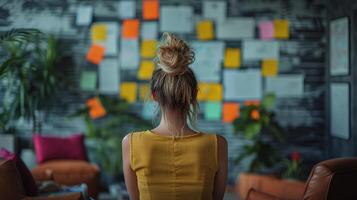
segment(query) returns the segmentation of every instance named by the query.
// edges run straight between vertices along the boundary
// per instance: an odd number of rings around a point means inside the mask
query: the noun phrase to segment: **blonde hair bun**
[[[194,59],[194,53],[187,43],[181,39],[170,33],[165,32],[162,36],[161,42],[158,49],[157,58],[157,63],[160,68],[166,73],[172,75],[177,75],[184,74],[188,69],[189,65],[193,63]]]

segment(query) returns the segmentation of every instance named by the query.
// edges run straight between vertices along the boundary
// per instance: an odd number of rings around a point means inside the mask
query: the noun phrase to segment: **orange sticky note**
[[[142,9],[142,11],[143,19],[148,20],[155,20],[159,18],[159,1],[157,0],[143,0]]]
[[[105,49],[104,47],[96,44],[93,44],[90,48],[86,55],[86,59],[90,62],[95,64],[99,64],[102,60],[104,55]]]
[[[277,19],[273,21],[274,25],[274,34],[275,38],[282,39],[288,39],[289,37],[289,21],[287,20],[281,19]]]
[[[89,110],[89,114],[92,119],[96,119],[102,117],[106,115],[106,111],[99,99],[98,97],[95,97],[88,100],[87,99],[86,105],[88,106]]]
[[[224,103],[223,106],[223,122],[227,123],[231,123],[237,118],[240,116],[240,104],[238,103]]]
[[[227,68],[236,68],[240,67],[241,63],[241,58],[240,49],[238,48],[227,48],[225,52],[224,66]]]
[[[138,79],[141,80],[147,80],[151,79],[153,72],[155,68],[155,65],[153,61],[147,60],[143,60],[140,65],[140,68],[138,72]]]
[[[260,101],[258,100],[248,100],[244,102],[244,106],[250,106],[254,105],[255,106],[259,106],[260,105]]]
[[[278,61],[275,59],[265,59],[267,60],[263,60],[262,65],[262,75],[265,77],[273,77],[277,75],[278,73]]]
[[[134,39],[138,38],[139,30],[139,25],[140,23],[138,19],[126,19],[128,20],[124,20],[122,26],[123,26],[122,31],[122,37],[126,39]]]
[[[135,103],[135,102],[137,98],[137,83],[135,82],[123,82],[120,86],[120,97],[130,103]]]

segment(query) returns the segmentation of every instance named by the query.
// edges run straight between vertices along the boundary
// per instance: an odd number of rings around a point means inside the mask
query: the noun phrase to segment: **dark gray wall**
[[[326,89],[327,93],[326,98],[326,111],[327,115],[326,132],[328,156],[332,158],[334,157],[349,156],[357,156],[357,106],[356,102],[357,92],[357,29],[357,1],[353,0],[328,0],[328,9],[327,22],[337,18],[344,17],[349,17],[350,32],[349,30],[350,44],[350,74],[346,76],[331,77],[328,72],[329,72],[329,64],[326,65]],[[350,100],[351,104],[351,131],[350,138],[346,140],[330,136],[330,126],[329,128],[330,120],[330,116],[329,105],[330,101],[329,92],[329,87],[331,82],[342,82],[350,84],[350,89],[351,96]],[[329,63],[328,55],[326,63]]]
[[[325,77],[325,58],[326,42],[325,25],[326,8],[324,0],[228,0],[228,16],[245,16],[252,17],[257,20],[264,19],[285,18],[290,20],[290,39],[280,41],[280,73],[285,74],[301,73],[305,75],[304,86],[304,96],[297,98],[287,98],[279,99],[276,109],[278,119],[287,131],[287,145],[283,145],[281,149],[284,154],[296,149],[302,152],[303,158],[307,163],[312,164],[324,158],[325,118],[325,95],[324,91]],[[90,68],[83,59],[90,44],[89,27],[75,27],[75,15],[76,7],[81,3],[91,4],[95,7],[94,21],[120,21],[117,17],[116,0],[90,0],[86,1],[68,0],[0,0],[0,32],[15,27],[23,27],[31,24],[47,33],[52,33],[61,39],[66,48],[65,54],[73,55],[73,63],[70,67],[70,78],[76,83],[70,87],[72,92],[64,91],[56,106],[52,109],[43,126],[43,132],[51,134],[68,134],[86,130],[81,119],[67,119],[67,115],[79,107],[90,94],[82,93],[78,87],[80,70]],[[245,141],[241,138],[232,135],[232,126],[219,122],[205,121],[200,117],[198,125],[200,130],[219,133],[225,135],[229,142],[229,155],[231,159],[237,156]],[[201,0],[162,0],[160,4],[182,4],[194,6],[196,16],[201,14]],[[20,122],[18,127],[25,137],[29,137],[31,133],[30,124]],[[232,179],[241,170],[242,166],[235,166],[232,162],[231,175]],[[131,77],[130,72],[124,72],[120,74],[122,80]],[[241,41],[235,41],[228,44],[233,47],[241,47]],[[260,63],[243,64],[243,67],[258,67]],[[138,17],[140,17],[141,1],[136,1],[138,5]],[[195,39],[194,35],[185,35],[186,40]],[[141,104],[133,106],[140,111]]]

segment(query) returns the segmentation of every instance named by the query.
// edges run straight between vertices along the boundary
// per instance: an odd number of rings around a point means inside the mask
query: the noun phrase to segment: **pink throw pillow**
[[[59,159],[68,159],[83,160],[87,160],[87,157],[84,142],[84,134],[75,134],[71,136],[67,137],[45,136],[38,134],[34,134],[33,139],[36,155],[36,159],[38,163],[42,163],[48,160]]]
[[[27,196],[36,196],[38,195],[38,191],[37,186],[33,177],[31,173],[21,158],[20,158],[15,154],[11,152],[4,148],[1,148],[0,151],[0,158],[7,160],[11,160],[15,163],[17,170],[19,173],[21,177],[24,189]]]

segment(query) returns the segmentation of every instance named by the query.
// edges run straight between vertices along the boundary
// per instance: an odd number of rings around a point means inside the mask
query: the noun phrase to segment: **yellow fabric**
[[[158,135],[150,131],[131,133],[131,167],[136,174],[140,193],[140,200],[212,200],[214,179],[217,169],[217,137],[213,134],[198,133],[194,135],[190,135],[176,138],[163,136]]]

